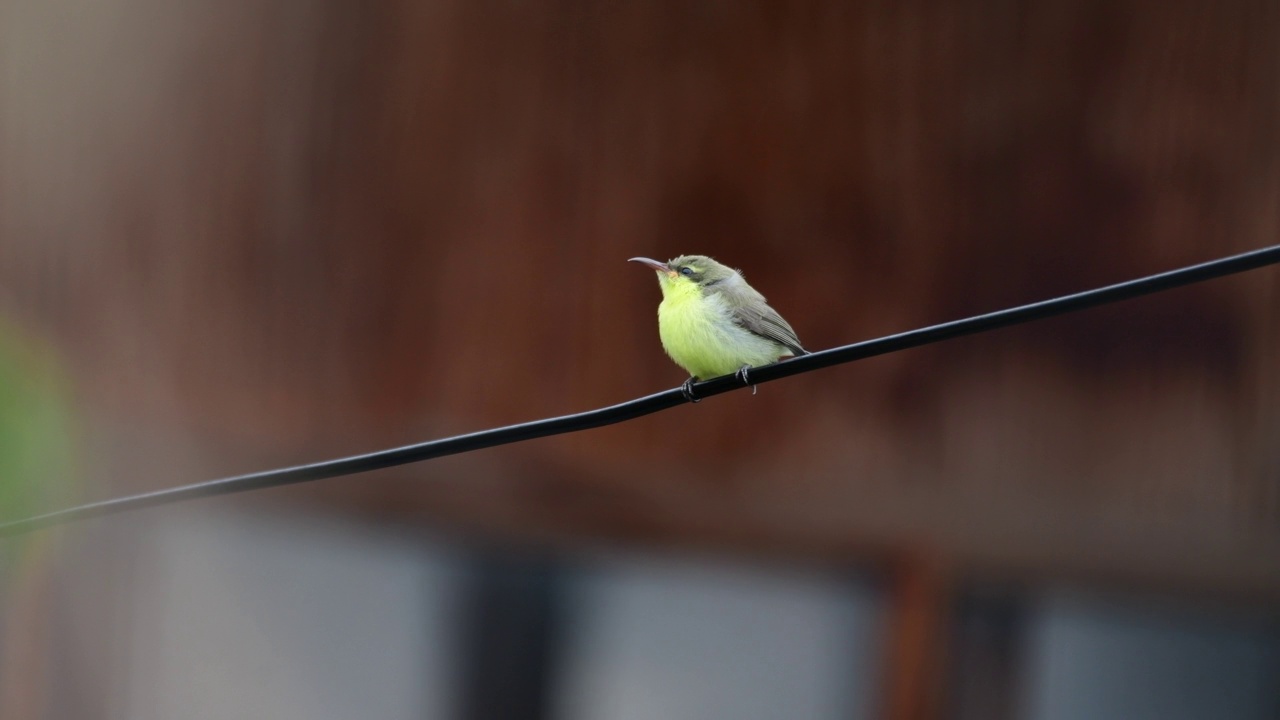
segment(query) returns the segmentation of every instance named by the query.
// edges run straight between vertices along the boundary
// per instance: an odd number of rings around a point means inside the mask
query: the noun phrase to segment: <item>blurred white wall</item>
[[[131,623],[135,636],[122,717],[139,720],[258,718],[309,720],[367,718],[415,720],[453,717],[457,646],[454,628],[458,587],[455,564],[424,546],[385,532],[360,532],[346,526],[310,525],[277,518],[169,513],[146,540],[144,581],[134,588]]]
[[[1172,610],[1141,598],[1123,602],[1064,594],[1049,597],[1033,620],[1028,639],[1024,717],[1030,720],[1271,720],[1280,716],[1280,625],[1275,618],[1214,614],[1204,611]]]
[[[882,644],[882,604],[867,587],[799,573],[727,568],[710,564],[637,562],[618,564],[583,575],[571,590],[573,618],[564,650],[565,662],[552,716],[565,720],[687,718],[738,720],[788,718],[870,718],[875,716]]]

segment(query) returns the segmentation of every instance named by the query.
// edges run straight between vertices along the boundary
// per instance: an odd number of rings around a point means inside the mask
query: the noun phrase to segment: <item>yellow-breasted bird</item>
[[[771,364],[783,358],[808,354],[790,325],[767,304],[764,296],[747,284],[740,272],[703,255],[684,255],[664,263],[648,258],[639,257],[628,260],[643,263],[656,271],[663,298],[658,308],[659,332],[664,349],[675,363],[691,374],[681,387],[687,398],[696,403],[691,387],[694,381],[735,373],[745,384],[749,384],[748,368]]]

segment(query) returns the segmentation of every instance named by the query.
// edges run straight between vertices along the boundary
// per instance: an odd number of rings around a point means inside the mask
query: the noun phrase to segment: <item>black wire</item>
[[[0,536],[18,534],[54,524],[180,501],[286,485],[381,469],[525,440],[605,426],[668,409],[688,402],[680,387],[592,411],[529,422],[360,455],[292,467],[263,471],[90,503],[0,524]],[[1280,244],[1237,255],[1105,287],[813,353],[749,371],[749,384],[761,384],[809,371],[1123,300],[1280,263]],[[741,379],[731,375],[696,383],[691,388],[696,397],[703,398],[746,387]]]

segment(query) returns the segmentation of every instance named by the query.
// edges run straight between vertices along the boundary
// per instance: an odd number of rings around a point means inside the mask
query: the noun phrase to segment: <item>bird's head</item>
[[[736,275],[737,271],[706,256],[700,255],[683,255],[664,263],[652,259],[640,257],[629,259],[647,266],[656,271],[664,296],[674,292],[700,290],[704,287],[724,281]]]

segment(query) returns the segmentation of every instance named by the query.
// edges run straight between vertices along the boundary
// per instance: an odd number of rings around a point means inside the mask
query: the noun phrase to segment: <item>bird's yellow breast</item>
[[[704,294],[698,284],[683,278],[659,277],[664,297],[658,308],[660,338],[667,354],[693,376],[701,380],[735,372],[744,365],[759,366],[774,362],[790,352],[776,343],[748,332],[733,321],[731,310],[720,296]]]

